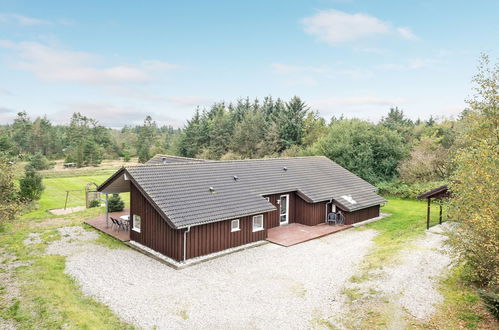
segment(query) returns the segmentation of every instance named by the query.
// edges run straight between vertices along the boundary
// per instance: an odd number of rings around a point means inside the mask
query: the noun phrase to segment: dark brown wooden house
[[[205,161],[194,159],[190,161],[183,158],[177,162],[173,158],[159,156],[144,165],[120,169],[100,186],[98,190],[103,193],[130,192],[131,241],[139,243],[177,261],[181,261],[266,239],[268,229],[293,223],[298,223],[311,226],[324,223],[329,213],[341,211],[347,225],[379,216],[380,205],[386,201],[376,194],[376,188],[325,157],[308,157],[229,161]]]

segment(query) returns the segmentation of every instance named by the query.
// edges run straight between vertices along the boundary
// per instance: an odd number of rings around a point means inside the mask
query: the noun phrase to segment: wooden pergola
[[[447,185],[443,185],[432,190],[424,193],[422,194],[417,197],[419,199],[427,199],[427,229],[429,229],[430,225],[430,219],[431,201],[432,197],[434,199],[440,200],[439,219],[439,224],[443,223],[442,222],[442,204],[441,200],[445,198],[449,198],[450,196]]]

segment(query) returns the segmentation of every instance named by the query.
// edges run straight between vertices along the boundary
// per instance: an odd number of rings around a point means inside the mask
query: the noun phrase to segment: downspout
[[[328,215],[328,205],[330,205],[331,204],[333,199],[331,198],[329,202],[326,203],[325,218],[325,223],[327,223]]]
[[[104,194],[106,195],[106,228],[110,227],[109,226],[108,223],[109,215],[108,200],[108,193]]]
[[[187,234],[188,233],[190,232],[191,226],[189,226],[188,225],[187,230],[184,231],[183,249],[183,262],[187,261],[186,260],[186,250],[187,246],[186,242]]]

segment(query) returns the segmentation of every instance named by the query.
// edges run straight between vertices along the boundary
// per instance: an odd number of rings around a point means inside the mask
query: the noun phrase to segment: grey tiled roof
[[[155,155],[155,156],[146,162],[145,164],[150,165],[164,164],[174,163],[195,162],[204,162],[208,160],[192,158],[176,156],[166,155]]]
[[[375,187],[325,157],[300,157],[298,158],[288,158],[230,161],[188,162],[130,167],[126,170],[132,178],[166,216],[175,228],[184,228],[191,225],[220,221],[275,210],[275,207],[266,200],[262,195],[295,191],[308,202],[317,202],[334,200],[350,212],[385,202],[386,201],[375,193]],[[210,186],[215,190],[210,192]]]

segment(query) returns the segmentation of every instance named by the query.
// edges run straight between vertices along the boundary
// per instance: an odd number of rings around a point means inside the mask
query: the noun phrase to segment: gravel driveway
[[[358,265],[371,246],[375,232],[371,230],[349,230],[287,248],[272,244],[268,244],[239,252],[180,270],[174,270],[161,263],[131,249],[111,249],[88,242],[79,244],[78,240],[87,241],[92,237],[79,227],[63,227],[65,239],[54,243],[48,249],[49,253],[67,255],[66,271],[80,283],[84,292],[106,304],[126,321],[144,328],[157,327],[161,329],[184,328],[272,328],[303,329],[319,324],[320,320],[343,310],[345,302],[341,291],[347,281],[357,270]]]

